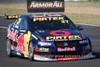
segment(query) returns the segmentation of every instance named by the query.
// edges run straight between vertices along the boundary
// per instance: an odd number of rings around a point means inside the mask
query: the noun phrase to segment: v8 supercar
[[[92,48],[90,39],[85,35],[81,32],[79,31],[83,29],[83,28],[79,26],[80,27],[76,27],[74,23],[66,16],[62,14],[58,13],[47,13],[43,14],[39,13],[38,14],[34,14],[22,15],[13,23],[9,25],[8,30],[6,42],[6,46],[7,54],[10,58],[11,57],[14,55],[23,56],[21,57],[29,58],[32,62],[32,60],[47,61],[62,61],[71,60],[86,59],[93,58],[92,52]]]

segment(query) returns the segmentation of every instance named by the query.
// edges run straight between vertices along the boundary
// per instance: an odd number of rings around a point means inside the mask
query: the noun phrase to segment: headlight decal
[[[87,39],[85,40],[83,40],[79,41],[79,44],[88,44],[89,43]]]
[[[52,46],[52,43],[48,42],[44,42],[40,41],[39,43],[38,41],[38,45],[43,46]]]

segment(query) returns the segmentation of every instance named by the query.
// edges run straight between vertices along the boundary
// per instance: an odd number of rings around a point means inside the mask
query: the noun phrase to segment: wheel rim
[[[32,59],[33,55],[33,48],[32,44],[30,44],[29,49],[29,58]]]
[[[10,43],[8,39],[7,43],[7,47],[6,45],[7,49],[6,48],[7,52],[8,56],[10,53]]]

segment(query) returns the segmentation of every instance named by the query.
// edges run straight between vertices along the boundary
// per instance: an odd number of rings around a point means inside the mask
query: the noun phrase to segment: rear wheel
[[[12,54],[11,46],[11,43],[9,39],[7,39],[6,44],[6,51],[8,56],[10,57],[14,56]]]
[[[29,60],[32,61],[34,60],[34,48],[32,42],[30,42],[29,47]]]

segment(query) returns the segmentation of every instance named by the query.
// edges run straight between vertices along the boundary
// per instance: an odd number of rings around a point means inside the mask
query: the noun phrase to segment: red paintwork
[[[82,39],[84,39],[84,37],[81,33]]]
[[[34,49],[36,50],[34,51],[39,52],[39,48],[38,47]]]
[[[71,35],[71,33],[67,31],[55,30],[57,31],[52,31],[51,30],[50,35],[58,36],[62,36]],[[57,32],[61,32],[65,34],[57,34]]]
[[[23,53],[25,51],[24,40],[24,34],[23,34],[19,36],[17,40],[18,46],[17,45],[17,50],[19,50],[20,49]]]
[[[46,41],[43,37],[39,36],[43,41]]]

